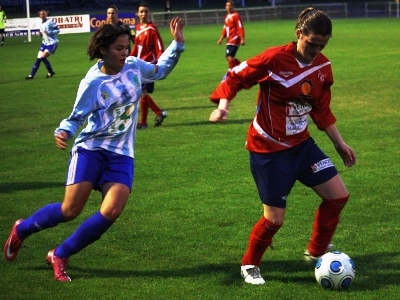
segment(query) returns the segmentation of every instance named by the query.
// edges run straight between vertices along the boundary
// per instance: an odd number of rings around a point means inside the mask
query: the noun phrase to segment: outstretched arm
[[[185,41],[184,35],[183,32],[184,22],[182,18],[178,17],[175,17],[171,19],[170,26],[171,34],[176,42],[180,43],[184,43]]]

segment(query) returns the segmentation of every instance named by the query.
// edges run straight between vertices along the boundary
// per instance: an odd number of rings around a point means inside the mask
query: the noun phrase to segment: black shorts
[[[227,45],[226,48],[226,56],[236,57],[235,56],[237,51],[239,47],[240,46],[232,45]]]
[[[268,205],[280,208],[286,208],[286,200],[292,188],[297,180],[308,187],[313,187],[326,182],[338,174],[337,170],[331,161],[316,144],[312,138],[309,139],[292,148],[274,153],[264,154],[259,154],[250,152],[250,166],[262,203]]]
[[[149,93],[153,93],[154,89],[154,82],[150,82],[152,83],[148,83],[142,84],[142,90],[146,90],[148,94]]]

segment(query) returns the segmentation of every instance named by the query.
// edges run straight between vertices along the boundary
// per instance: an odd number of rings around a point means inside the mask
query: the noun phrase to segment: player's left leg
[[[56,74],[55,73],[48,58],[51,54],[54,54],[57,47],[56,45],[52,45],[51,47],[47,48],[46,48],[41,59],[43,62],[48,72],[45,78],[47,79],[52,77]]]
[[[238,48],[238,46],[232,45],[227,45],[226,50],[226,57],[228,64],[228,66],[230,69],[240,64],[240,62],[239,60],[235,58]]]
[[[349,195],[347,190],[339,174],[324,183],[313,187],[313,190],[323,199],[315,214],[311,238],[307,247],[307,250],[310,256],[317,258],[325,253],[328,248],[339,222],[341,212],[348,201]]]
[[[144,84],[147,92],[147,100],[148,106],[155,114],[156,115],[155,120],[155,126],[161,126],[164,120],[167,116],[167,111],[160,109],[160,108],[149,94],[154,92],[154,82],[150,83]]]
[[[140,109],[140,120],[137,125],[137,129],[144,129],[148,127],[147,120],[148,113],[149,107],[147,92],[144,88],[142,91],[142,93],[141,98],[139,103]]]
[[[156,116],[161,114],[162,110],[159,107],[155,102],[152,97],[148,94],[147,96],[148,98],[149,108],[154,112]]]

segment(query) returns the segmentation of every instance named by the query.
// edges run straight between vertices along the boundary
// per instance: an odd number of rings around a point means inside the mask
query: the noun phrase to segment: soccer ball
[[[352,284],[355,279],[356,272],[355,265],[351,258],[346,254],[342,252],[337,251],[333,252],[329,252],[320,257],[316,264],[315,269],[315,277],[318,283],[325,288],[330,289],[343,289],[348,287]]]

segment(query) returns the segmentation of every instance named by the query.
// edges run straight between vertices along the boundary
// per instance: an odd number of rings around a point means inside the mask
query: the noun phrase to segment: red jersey
[[[156,26],[151,22],[145,25],[141,24],[136,24],[135,28],[136,30],[135,41],[133,50],[130,52],[130,56],[134,56],[151,63],[156,64],[158,59],[164,51],[164,45],[161,37]]]
[[[333,83],[333,78],[330,61],[321,53],[310,65],[302,65],[295,57],[296,42],[287,45],[270,48],[258,55],[243,62],[238,66],[229,70],[223,80],[209,98],[216,103],[222,98],[231,101],[242,88],[248,89],[259,83],[259,88],[255,118],[249,127],[246,143],[246,147],[249,151],[259,153],[269,153],[284,150],[294,146],[309,138],[308,125],[308,119],[309,115],[320,130],[324,129],[335,122],[336,120],[330,109],[331,95],[330,87]]]
[[[225,37],[226,37],[226,44],[229,45],[235,45],[239,46],[240,45],[241,37],[244,37],[244,28],[242,24],[241,18],[237,12],[234,12],[227,15],[225,19],[224,24],[221,35]]]

